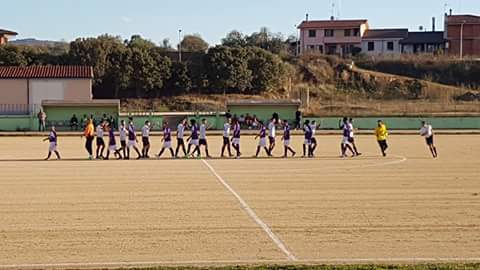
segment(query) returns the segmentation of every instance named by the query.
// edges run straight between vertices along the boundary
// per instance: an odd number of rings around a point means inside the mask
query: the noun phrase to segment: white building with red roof
[[[7,43],[10,38],[18,35],[19,34],[15,32],[10,30],[0,29],[0,45],[3,45]]]
[[[337,54],[343,56],[350,55],[356,51],[360,52],[361,48],[362,38],[369,27],[367,19],[343,20],[338,20],[334,19],[328,20],[315,20],[311,21],[307,19],[301,23],[298,27],[300,31],[300,53],[302,54],[306,52],[315,52],[325,54]]]
[[[93,68],[89,66],[31,66],[27,67],[9,66],[2,66],[0,69],[0,104],[7,105],[40,105],[45,100],[50,100],[63,101],[67,100],[76,101],[92,101],[92,90]]]

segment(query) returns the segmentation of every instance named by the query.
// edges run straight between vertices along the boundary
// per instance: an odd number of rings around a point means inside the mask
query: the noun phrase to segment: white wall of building
[[[62,80],[30,80],[29,89],[29,104],[41,104],[43,100],[64,100],[65,90],[65,82]]]
[[[364,53],[368,55],[379,55],[396,54],[400,54],[401,50],[400,39],[363,39],[361,45],[362,49],[362,53]],[[393,50],[389,50],[388,45],[389,42],[393,43]],[[374,48],[373,50],[369,50],[369,43],[373,43],[374,44]]]

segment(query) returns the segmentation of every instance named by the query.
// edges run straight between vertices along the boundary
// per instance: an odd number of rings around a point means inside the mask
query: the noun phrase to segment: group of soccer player
[[[135,151],[138,159],[149,159],[150,146],[150,132],[154,126],[147,120],[141,129],[142,145],[140,150],[135,126],[132,118],[129,118],[128,124],[122,119],[118,132],[121,145],[117,145],[115,130],[107,121],[101,121],[95,129],[92,120],[88,119],[83,135],[86,139],[85,147],[89,159],[94,159],[93,152],[93,142],[96,136],[96,146],[95,159],[101,159],[108,160],[112,153],[116,159],[130,159],[131,148]],[[156,157],[161,157],[167,149],[170,153],[172,158],[178,158],[181,150],[184,158],[194,157],[201,158],[201,150],[203,146],[206,158],[211,158],[208,147],[207,136],[207,131],[210,127],[206,119],[202,119],[199,125],[195,119],[183,119],[178,123],[176,136],[177,142],[175,151],[172,142],[172,131],[167,120],[163,122],[162,148]],[[297,153],[291,146],[291,128],[287,120],[280,120],[273,116],[266,125],[259,120],[259,131],[255,138],[259,142],[254,157],[258,158],[263,148],[267,157],[272,157],[276,146],[277,128],[283,129],[281,140],[283,144],[283,158],[295,157]],[[235,116],[234,118],[226,118],[223,129],[223,144],[221,150],[221,158],[225,157],[226,150],[229,157],[241,158],[242,154],[240,149],[241,135],[241,124]],[[355,130],[353,124],[353,118],[345,118],[339,121],[339,127],[342,131],[341,155],[344,159],[350,151],[352,157],[360,156],[354,137]],[[314,158],[317,146],[316,131],[320,126],[314,121],[305,120],[303,124],[304,139],[303,148],[303,158]],[[388,132],[385,124],[379,119],[375,133],[382,155],[387,157],[388,146],[387,142]],[[420,133],[425,138],[430,151],[434,158],[438,157],[437,149],[433,141],[434,136],[432,126],[423,121]],[[59,160],[60,154],[57,148],[58,134],[53,126],[49,135],[44,141],[50,141],[47,161],[54,152]],[[104,156],[106,145],[104,138],[104,133],[108,133],[108,148]],[[190,129],[190,134],[185,143],[185,129]],[[236,153],[232,154],[232,147]]]

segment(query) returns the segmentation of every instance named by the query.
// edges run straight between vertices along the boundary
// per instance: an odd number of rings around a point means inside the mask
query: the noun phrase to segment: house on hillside
[[[443,52],[445,49],[445,45],[446,43],[444,37],[444,31],[433,31],[429,32],[409,32],[408,37],[400,41],[401,49],[401,53],[432,53]]]
[[[362,52],[368,55],[374,56],[375,55],[386,55],[401,54],[402,50],[400,42],[408,37],[408,29],[368,29],[365,33],[362,39]]]
[[[448,46],[447,51],[449,55],[462,56],[480,56],[480,16],[468,15],[450,15],[445,16],[445,39],[447,40]]]
[[[10,38],[18,35],[19,34],[13,31],[8,30],[0,29],[0,45],[3,45],[8,43],[8,41]]]
[[[315,52],[323,54],[336,54],[342,56],[347,56],[361,51],[362,38],[369,27],[367,19],[349,20],[337,20],[332,18],[331,20],[319,20],[309,21],[308,19],[302,22],[298,27],[300,31],[300,54],[308,52]]]

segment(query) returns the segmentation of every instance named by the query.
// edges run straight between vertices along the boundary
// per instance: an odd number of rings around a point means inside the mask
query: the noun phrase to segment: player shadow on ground
[[[214,158],[170,158],[166,157],[164,158],[136,159],[132,159],[126,160],[122,159],[96,160],[91,160],[83,158],[63,158],[59,160],[54,158],[49,160],[41,159],[0,159],[0,162],[67,162],[110,162],[117,161],[115,162],[134,161],[138,162],[147,161],[178,161],[178,162],[190,160],[238,160],[233,157],[231,158],[212,157]],[[336,161],[371,160],[385,160],[390,158],[384,158],[380,156],[367,155],[363,155],[359,157],[352,157],[342,158],[338,156],[320,156],[312,158],[294,157],[284,158],[280,156],[276,157],[241,157],[240,160],[272,160],[305,161]],[[428,159],[430,158],[424,157],[414,157],[408,159]]]

